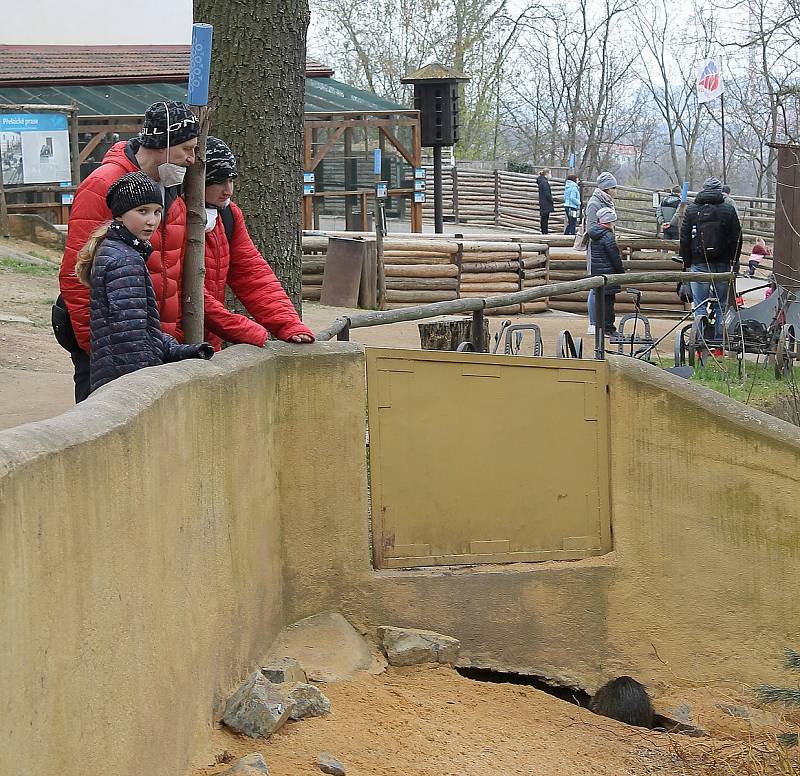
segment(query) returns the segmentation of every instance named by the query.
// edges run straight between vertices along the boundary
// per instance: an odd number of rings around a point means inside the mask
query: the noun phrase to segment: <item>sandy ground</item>
[[[392,670],[379,677],[363,675],[348,683],[321,686],[332,702],[331,715],[286,725],[267,741],[246,739],[218,726],[210,733],[208,750],[202,753],[186,776],[212,776],[230,768],[216,759],[235,760],[253,752],[262,753],[273,776],[296,776],[319,773],[314,761],[320,752],[327,751],[345,764],[348,776],[512,776],[644,776],[651,773],[661,776],[761,773],[740,764],[754,742],[748,742],[747,724],[716,712],[703,720],[715,737],[699,739],[665,734],[624,726],[527,686],[482,683],[467,679],[448,668],[431,666]],[[769,765],[768,743],[760,765]],[[692,706],[696,714],[702,708],[696,701]],[[769,768],[764,773],[782,773]]]

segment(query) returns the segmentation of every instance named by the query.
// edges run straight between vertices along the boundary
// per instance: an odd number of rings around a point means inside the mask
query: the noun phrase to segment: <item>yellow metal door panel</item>
[[[610,551],[606,374],[604,362],[426,351],[367,349],[372,509],[376,567],[393,568],[434,565],[577,559]]]

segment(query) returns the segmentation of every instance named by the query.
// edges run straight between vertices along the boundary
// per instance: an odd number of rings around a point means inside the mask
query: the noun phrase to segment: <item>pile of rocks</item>
[[[457,639],[430,631],[381,625],[377,631],[379,645],[386,658],[376,661],[366,640],[338,613],[322,613],[285,628],[272,648],[280,653],[290,653],[301,657],[274,657],[251,674],[227,702],[222,721],[231,730],[250,737],[267,739],[287,722],[326,715],[331,712],[331,702],[320,689],[308,681],[346,681],[362,671],[378,672],[384,670],[387,662],[393,666],[407,666],[430,663],[455,665],[461,645]],[[270,771],[261,753],[254,753],[243,758],[221,776],[262,776]],[[316,764],[321,772],[335,776],[345,776],[345,766],[330,754],[320,752]]]

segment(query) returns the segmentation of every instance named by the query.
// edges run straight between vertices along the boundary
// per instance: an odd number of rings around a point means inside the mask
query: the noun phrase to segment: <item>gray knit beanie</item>
[[[722,191],[722,184],[717,178],[712,176],[706,179],[703,184],[703,189],[711,191]]]
[[[609,172],[602,172],[598,177],[596,187],[605,191],[617,187],[617,181],[613,174]]]

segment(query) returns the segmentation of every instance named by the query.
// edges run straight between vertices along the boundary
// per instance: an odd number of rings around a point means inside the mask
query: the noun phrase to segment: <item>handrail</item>
[[[733,273],[690,273],[675,271],[671,272],[642,272],[594,276],[572,281],[553,283],[517,292],[485,298],[466,298],[383,311],[374,311],[339,317],[329,326],[314,335],[318,341],[328,341],[334,336],[339,337],[350,329],[424,319],[444,315],[480,311],[522,303],[552,296],[559,296],[609,285],[628,286],[680,281],[707,282],[733,279]]]

